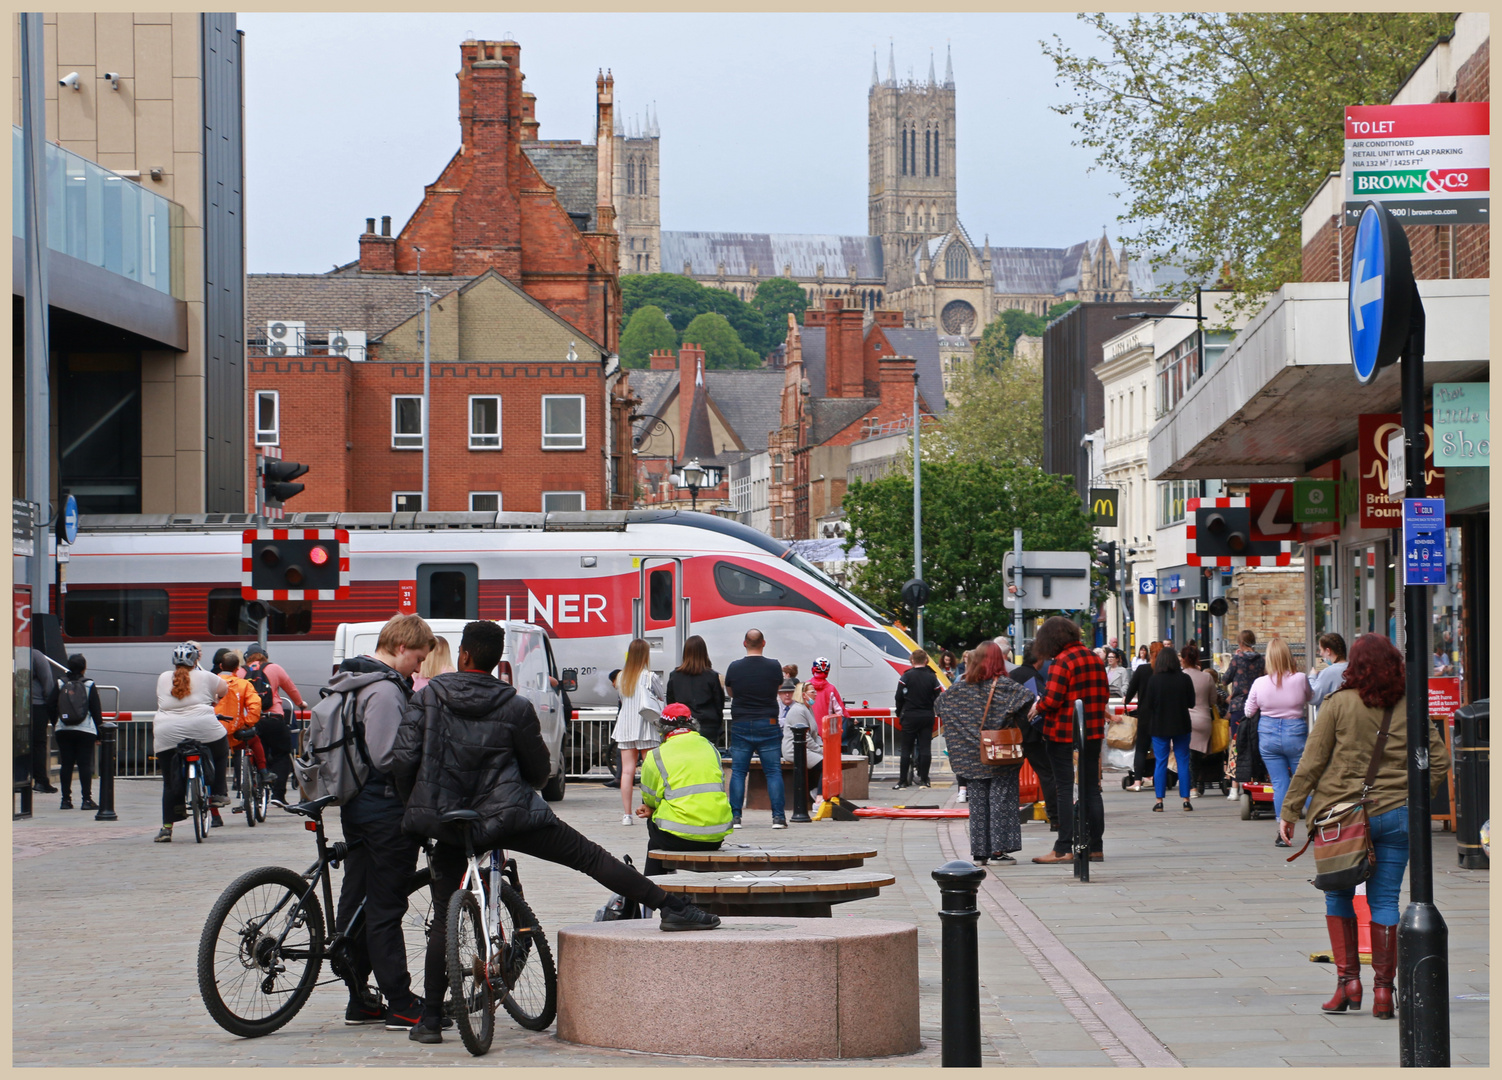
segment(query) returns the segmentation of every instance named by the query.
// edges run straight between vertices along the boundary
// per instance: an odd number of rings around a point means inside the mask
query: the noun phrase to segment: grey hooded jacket
[[[371,658],[363,658],[370,669],[358,672],[343,670],[337,672],[329,682],[330,690],[341,693],[354,692],[356,696],[356,719],[363,723],[365,740],[373,771],[387,777],[391,771],[393,745],[411,695],[409,685],[394,669]]]

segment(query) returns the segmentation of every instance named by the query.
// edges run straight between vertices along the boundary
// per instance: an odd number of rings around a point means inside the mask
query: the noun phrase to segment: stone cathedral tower
[[[897,291],[913,283],[915,251],[930,237],[946,233],[956,218],[955,91],[951,58],[947,55],[944,82],[937,81],[932,56],[926,83],[911,79],[899,82],[896,75],[894,49],[890,49],[886,80],[880,79],[874,53],[869,102],[869,234],[881,239],[887,289]]]
[[[681,267],[665,268],[661,260],[659,161],[660,133],[654,106],[641,118],[623,119],[621,113],[615,113],[613,200],[617,212],[616,227],[619,235],[620,269],[621,274],[661,273],[666,270],[681,271]]]

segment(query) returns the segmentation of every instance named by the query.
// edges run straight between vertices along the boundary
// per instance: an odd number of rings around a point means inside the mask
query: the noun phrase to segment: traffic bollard
[[[980,1005],[978,963],[978,922],[977,891],[987,872],[965,860],[953,860],[931,873],[941,890],[941,908],[939,912],[942,928],[941,1067],[979,1067],[981,1063]]]
[[[796,823],[811,822],[808,811],[808,778],[806,742],[809,729],[805,725],[792,726],[793,743],[792,811],[790,820]]]
[[[117,724],[110,722],[102,722],[98,740],[99,760],[99,791],[98,810],[95,817],[95,821],[114,821],[118,818],[114,808],[114,786],[117,764]]]

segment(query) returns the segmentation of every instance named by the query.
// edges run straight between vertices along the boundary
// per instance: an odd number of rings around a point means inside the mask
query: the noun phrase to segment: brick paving
[[[983,1055],[986,1065],[1396,1066],[1398,1026],[1361,1015],[1325,1016],[1318,1007],[1331,990],[1331,967],[1309,962],[1308,953],[1325,947],[1322,897],[1306,883],[1309,871],[1272,846],[1273,823],[1240,821],[1234,802],[1206,796],[1191,813],[1150,814],[1151,795],[1123,792],[1108,774],[1106,856],[1087,885],[1075,882],[1068,867],[1034,866],[1027,860],[1050,845],[1045,825],[1027,824],[1018,865],[995,868],[980,897]],[[198,933],[212,901],[232,878],[256,865],[279,864],[302,870],[311,859],[311,839],[295,819],[278,815],[252,831],[235,815],[204,844],[151,845],[160,791],[153,782],[121,782],[115,823],[94,822],[92,812],[58,811],[54,800],[38,795],[35,818],[13,823],[13,1065],[415,1065],[704,1065],[707,1060],[571,1047],[551,1034],[523,1032],[500,1013],[491,1056],[471,1059],[455,1036],[439,1047],[418,1047],[400,1033],[342,1025],[343,988],[322,986],[294,1020],[271,1037],[242,1041],[217,1028],[198,999],[194,963]],[[752,812],[738,837],[757,842],[873,841],[882,854],[866,864],[898,878],[879,898],[836,908],[836,915],[889,918],[918,925],[922,1051],[884,1063],[930,1067],[938,1065],[940,989],[938,891],[929,873],[966,845],[963,824],[882,819],[805,824],[774,835],[766,812]],[[1489,873],[1456,869],[1453,835],[1435,833],[1436,896],[1450,931],[1452,1057],[1456,1065],[1489,1066]],[[605,891],[574,873],[524,857],[521,870],[530,901],[549,930],[592,919]],[[621,827],[618,792],[576,783],[558,809],[569,822],[618,853],[644,856],[645,830]],[[928,804],[952,800],[952,787],[901,795]],[[873,802],[898,802],[888,783],[873,787]],[[69,962],[83,940],[88,963]]]

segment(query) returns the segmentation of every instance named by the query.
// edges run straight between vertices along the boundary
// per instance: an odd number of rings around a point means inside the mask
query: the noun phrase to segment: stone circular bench
[[[566,1042],[655,1053],[738,1059],[802,1060],[882,1057],[910,1053],[920,1049],[917,933],[914,925],[886,920],[727,917],[714,931],[664,933],[653,919],[566,926],[558,935],[559,1004],[556,1033]]]

